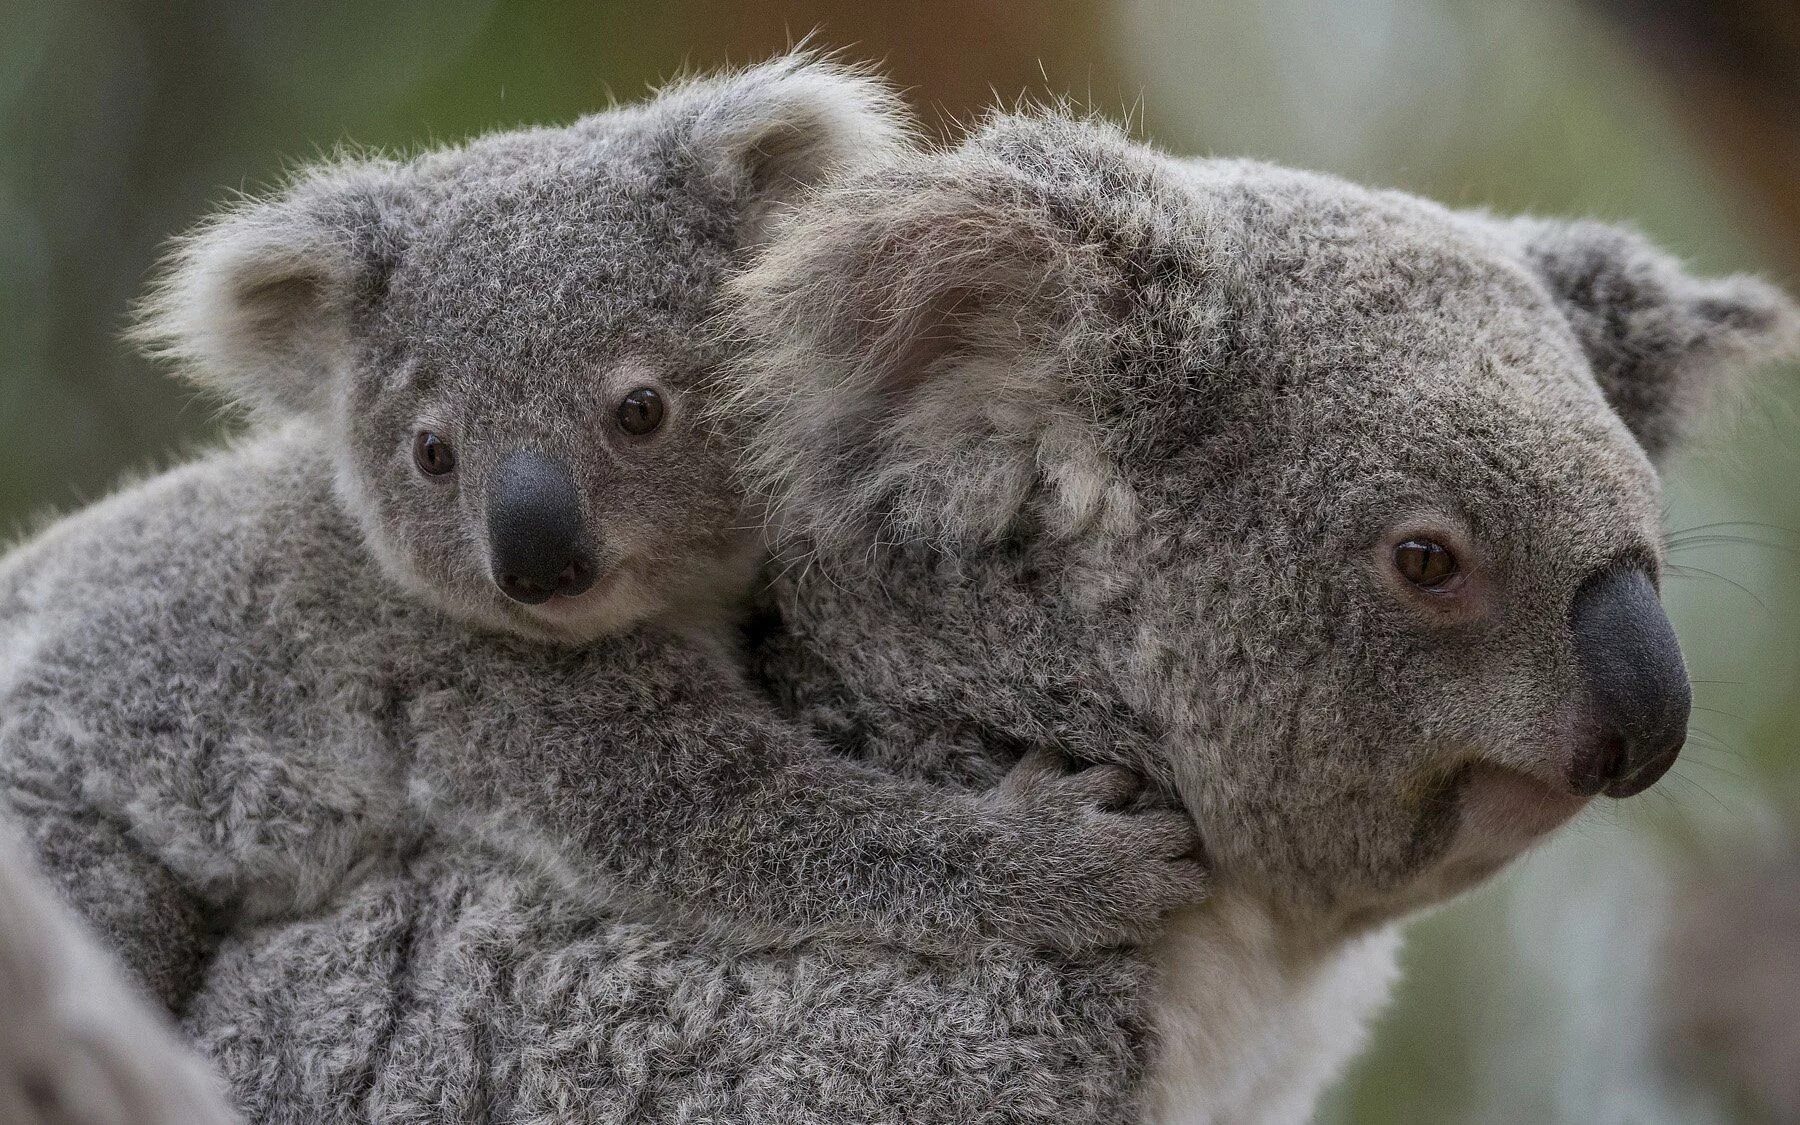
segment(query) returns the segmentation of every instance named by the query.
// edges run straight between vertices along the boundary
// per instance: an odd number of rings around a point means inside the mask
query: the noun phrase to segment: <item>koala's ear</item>
[[[241,203],[178,241],[159,280],[141,306],[131,337],[151,355],[178,361],[185,377],[254,413],[275,416],[321,410],[330,402],[330,379],[349,351],[350,314],[356,302],[378,292],[403,245],[395,168],[381,161],[309,170],[277,196]]]
[[[1800,354],[1800,309],[1778,289],[1754,277],[1697,278],[1634,231],[1592,221],[1565,222],[1525,218],[1504,221],[1501,226],[1530,269],[1541,279],[1566,315],[1609,402],[1652,457],[1660,460],[1684,438],[1723,384],[1760,363]]]
[[[976,154],[906,155],[821,193],[781,223],[754,263],[729,284],[726,316],[737,358],[726,377],[722,425],[745,423],[752,484],[775,501],[777,524],[823,545],[868,543],[869,537],[976,542],[1003,536],[1032,501],[1056,532],[1085,528],[1130,498],[1107,469],[1089,414],[1076,405],[1070,375],[1084,351],[1109,337],[1103,321],[1115,320],[1118,271],[1105,268],[1097,242],[1073,237],[1006,169]]]
[[[732,75],[697,82],[686,91],[698,108],[688,141],[697,158],[732,187],[741,204],[743,244],[755,246],[764,240],[772,216],[836,172],[893,155],[907,146],[915,129],[910,116],[891,89],[872,75],[820,59],[806,52],[797,52]]]

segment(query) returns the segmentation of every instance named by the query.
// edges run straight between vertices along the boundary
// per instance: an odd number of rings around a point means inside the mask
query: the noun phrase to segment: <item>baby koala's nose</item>
[[[572,476],[561,461],[531,449],[512,452],[497,466],[487,488],[486,514],[493,579],[505,596],[525,604],[542,604],[555,595],[575,596],[592,587],[597,571]]]
[[[1577,748],[1570,781],[1579,792],[1625,798],[1646,789],[1671,768],[1685,741],[1691,706],[1691,686],[1672,626],[1647,571],[1639,567],[1614,565],[1591,576],[1575,595],[1570,623],[1588,695],[1586,745]]]

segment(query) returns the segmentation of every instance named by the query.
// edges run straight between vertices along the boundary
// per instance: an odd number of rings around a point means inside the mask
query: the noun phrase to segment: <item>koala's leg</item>
[[[218,1125],[235,1120],[216,1079],[197,1055],[182,1043],[166,1014],[158,1013],[33,871],[10,839],[0,839],[0,1013],[0,1121],[31,1125]]]
[[[695,659],[672,660],[663,668],[636,662],[627,684],[536,672],[530,685],[497,676],[478,697],[439,698],[430,736],[421,739],[418,762],[443,809],[491,811],[479,820],[493,835],[560,856],[577,875],[596,869],[677,908],[685,904],[766,937],[849,933],[919,949],[965,948],[989,937],[1066,951],[1113,945],[1151,933],[1165,910],[1199,899],[1202,887],[1192,824],[1184,814],[1166,810],[1124,810],[1136,782],[1112,766],[1074,773],[1039,755],[993,794],[969,794],[899,778],[839,756],[781,717],[726,672]]]
[[[98,930],[157,998],[175,1012],[192,992],[216,943],[204,906],[167,867],[128,838],[122,827],[90,811],[53,815],[28,823],[37,852],[54,886],[74,909]]]
[[[171,1011],[177,1011],[194,988],[216,942],[203,901],[149,849],[133,838],[121,821],[88,803],[78,777],[85,764],[64,746],[21,738],[23,724],[7,724],[0,739],[0,784],[8,818],[26,838],[49,882],[88,923],[110,942],[115,952]]]

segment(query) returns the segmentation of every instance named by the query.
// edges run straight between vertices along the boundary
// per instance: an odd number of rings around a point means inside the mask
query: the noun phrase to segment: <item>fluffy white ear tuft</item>
[[[1678,445],[1724,385],[1762,363],[1800,356],[1800,308],[1781,290],[1755,277],[1699,278],[1633,230],[1591,221],[1570,222],[1526,218],[1501,221],[1500,230],[1548,289],[1567,317],[1608,400],[1650,455],[1660,459]]]
[[[1008,533],[1028,509],[1055,531],[1072,531],[1100,516],[1102,501],[1117,492],[1071,377],[1109,337],[1119,271],[1101,247],[1062,226],[1028,180],[985,153],[908,154],[827,189],[777,227],[774,239],[729,286],[727,317],[738,358],[727,375],[721,426],[743,425],[753,485],[773,500],[777,525],[821,548],[861,549],[871,538],[949,543],[990,541]]]
[[[743,190],[744,242],[752,246],[764,240],[771,216],[837,172],[894,155],[908,148],[916,129],[910,115],[891,88],[867,71],[834,63],[802,50],[730,75],[697,81],[687,88],[700,108],[691,129],[690,144],[696,156]]]
[[[331,378],[349,352],[349,318],[356,300],[378,289],[400,246],[394,167],[380,161],[311,169],[275,198],[247,200],[177,241],[156,284],[140,306],[131,337],[151,355],[176,361],[190,380],[255,413],[279,416],[325,409]]]

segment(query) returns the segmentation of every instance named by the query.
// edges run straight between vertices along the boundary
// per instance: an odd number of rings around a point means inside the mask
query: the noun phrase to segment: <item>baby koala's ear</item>
[[[726,316],[737,358],[725,378],[721,425],[744,424],[753,484],[775,500],[778,525],[823,545],[868,543],[869,537],[973,543],[1000,537],[1033,499],[1049,500],[1039,510],[1060,530],[1077,530],[1101,515],[1112,490],[1085,412],[1072,403],[1070,371],[1116,317],[1118,270],[1099,260],[1105,249],[1064,229],[1028,183],[990,157],[963,151],[902,156],[821,192],[777,227],[774,238],[728,286]]]
[[[330,379],[348,354],[351,313],[357,301],[377,295],[402,247],[399,190],[392,165],[372,161],[310,169],[277,196],[242,202],[179,240],[140,311],[130,336],[151,355],[178,361],[186,378],[257,414],[278,416],[322,410],[330,403]]]
[[[1502,221],[1504,234],[1548,289],[1566,315],[1608,400],[1653,459],[1661,460],[1685,437],[1724,384],[1762,363],[1800,355],[1800,308],[1777,288],[1755,277],[1697,278],[1635,231],[1592,221],[1560,221],[1525,218]]]
[[[764,242],[772,216],[835,173],[892,155],[908,147],[915,129],[912,118],[892,89],[872,75],[799,51],[737,73],[694,83],[687,91],[699,109],[691,127],[690,144],[696,156],[735,188],[741,207],[741,239],[746,246]]]

